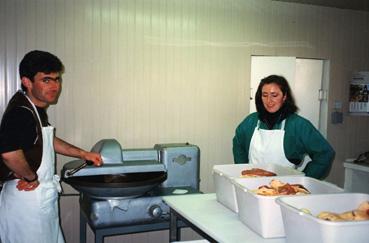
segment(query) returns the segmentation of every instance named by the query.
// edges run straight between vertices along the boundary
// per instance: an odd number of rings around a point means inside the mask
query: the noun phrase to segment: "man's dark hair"
[[[52,54],[48,52],[37,50],[29,52],[25,55],[21,61],[19,66],[19,70],[20,78],[26,77],[32,81],[34,81],[34,77],[38,72],[42,72],[47,74],[55,72],[60,72],[60,73],[64,71],[64,67],[62,63],[59,58]],[[22,84],[22,90],[26,92],[26,87]]]
[[[265,113],[266,111],[262,101],[262,89],[265,84],[269,84],[273,83],[277,84],[280,88],[284,96],[285,95],[286,95],[286,99],[281,109],[283,108],[286,114],[290,114],[295,113],[298,109],[298,108],[295,103],[290,87],[286,79],[282,76],[275,75],[271,75],[262,79],[259,85],[255,96],[255,100],[256,108],[259,113]]]

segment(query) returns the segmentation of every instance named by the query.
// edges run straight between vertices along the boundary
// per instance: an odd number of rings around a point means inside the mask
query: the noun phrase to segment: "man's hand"
[[[103,162],[100,154],[95,152],[88,152],[71,144],[68,143],[57,137],[54,137],[54,148],[57,153],[72,157],[79,158],[86,161],[92,161],[95,166],[101,166]]]
[[[34,190],[38,187],[39,183],[39,181],[37,180],[32,182],[28,182],[24,180],[20,179],[17,184],[17,186],[16,186],[19,191],[30,191]]]
[[[91,152],[85,152],[84,154],[83,152],[82,159],[88,161],[92,161],[94,164],[94,166],[101,166],[103,163],[101,156],[99,153]]]

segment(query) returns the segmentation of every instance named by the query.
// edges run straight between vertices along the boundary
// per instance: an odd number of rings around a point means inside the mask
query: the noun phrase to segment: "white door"
[[[316,128],[320,129],[320,115],[321,99],[320,95],[322,87],[323,67],[323,60],[310,59],[306,59],[296,58],[296,69],[294,86],[291,88],[296,100],[296,104],[299,108],[299,115],[304,117],[311,121]]]
[[[295,69],[296,57],[286,57],[264,56],[252,56],[251,63],[251,79],[250,102],[250,113],[257,111],[255,105],[255,100],[254,100],[257,89],[260,82],[263,78],[273,74],[284,76],[288,81],[292,89],[292,84],[294,83],[295,77]]]
[[[324,68],[329,66],[324,64],[324,60],[298,58],[294,57],[259,56],[252,56],[251,65],[251,79],[250,102],[250,113],[255,112],[256,110],[254,97],[258,86],[261,79],[267,76],[274,74],[284,76],[289,83],[297,105],[299,109],[299,114],[309,120],[324,136],[326,133],[326,126],[320,125],[327,122],[320,119],[325,118],[326,120],[327,115],[322,113],[328,111],[321,105],[322,99],[322,86],[327,87],[327,85],[323,85],[323,81],[328,83],[328,79],[324,76],[327,72]],[[306,162],[311,159],[307,157],[299,169],[301,170],[306,166]]]
[[[284,76],[289,83],[297,105],[299,109],[299,114],[312,122],[315,127],[319,129],[320,127],[321,94],[323,75],[323,64],[324,60],[312,59],[307,59],[292,57],[259,56],[258,56],[252,56],[251,65],[251,79],[250,102],[250,113],[255,112],[256,110],[254,97],[258,86],[261,79],[267,76],[274,74]],[[323,135],[326,132],[321,131]]]

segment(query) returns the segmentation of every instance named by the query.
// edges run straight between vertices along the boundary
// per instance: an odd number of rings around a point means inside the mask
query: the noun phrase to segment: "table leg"
[[[87,222],[81,210],[80,213],[80,243],[86,243],[86,228]]]
[[[99,231],[100,230],[96,230],[95,233],[95,243],[103,243],[104,241],[104,233]]]
[[[169,235],[169,242],[178,241],[179,241],[181,237],[180,236],[180,228],[178,226],[178,221],[176,213],[171,209],[170,210],[170,218]]]

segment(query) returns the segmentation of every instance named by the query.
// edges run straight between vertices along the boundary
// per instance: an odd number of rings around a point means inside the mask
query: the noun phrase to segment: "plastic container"
[[[335,243],[339,242],[346,243],[365,243],[369,242],[369,220],[363,221],[347,221],[333,222],[320,219],[315,217],[321,212],[326,211],[340,213],[356,209],[360,203],[369,200],[369,194],[357,193],[341,193],[337,194],[312,195],[297,197],[299,196],[281,197],[275,201],[280,205],[281,209],[286,233],[286,243],[309,243],[313,242],[326,243]],[[311,214],[300,212],[302,208],[308,209],[311,213]]]
[[[349,159],[344,162],[345,172],[345,176],[344,187],[346,191],[350,192],[365,193],[369,194],[369,163],[365,164],[359,164],[351,162],[354,160],[349,160]]]
[[[271,177],[244,179],[234,179],[237,201],[239,210],[238,215],[240,220],[251,229],[260,235],[265,238],[285,237],[285,233],[283,223],[280,207],[275,201],[276,198],[281,197],[291,197],[289,196],[266,196],[258,195],[249,190],[254,190],[263,185],[268,185],[272,179],[277,179],[285,183],[294,184],[301,184],[313,194],[336,193],[343,192],[343,189],[333,184],[308,177],[284,176],[286,177]],[[304,229],[302,227],[299,231]]]
[[[215,186],[216,194],[217,201],[219,202],[234,212],[238,212],[237,200],[236,199],[235,188],[232,182],[233,179],[237,178],[241,178],[241,171],[247,169],[258,168],[270,171],[275,173],[279,176],[293,175],[300,176],[304,176],[304,173],[296,170],[289,167],[285,167],[275,164],[270,163],[268,164],[235,164],[215,165],[213,168],[213,177]],[[248,177],[243,179],[249,179]]]

